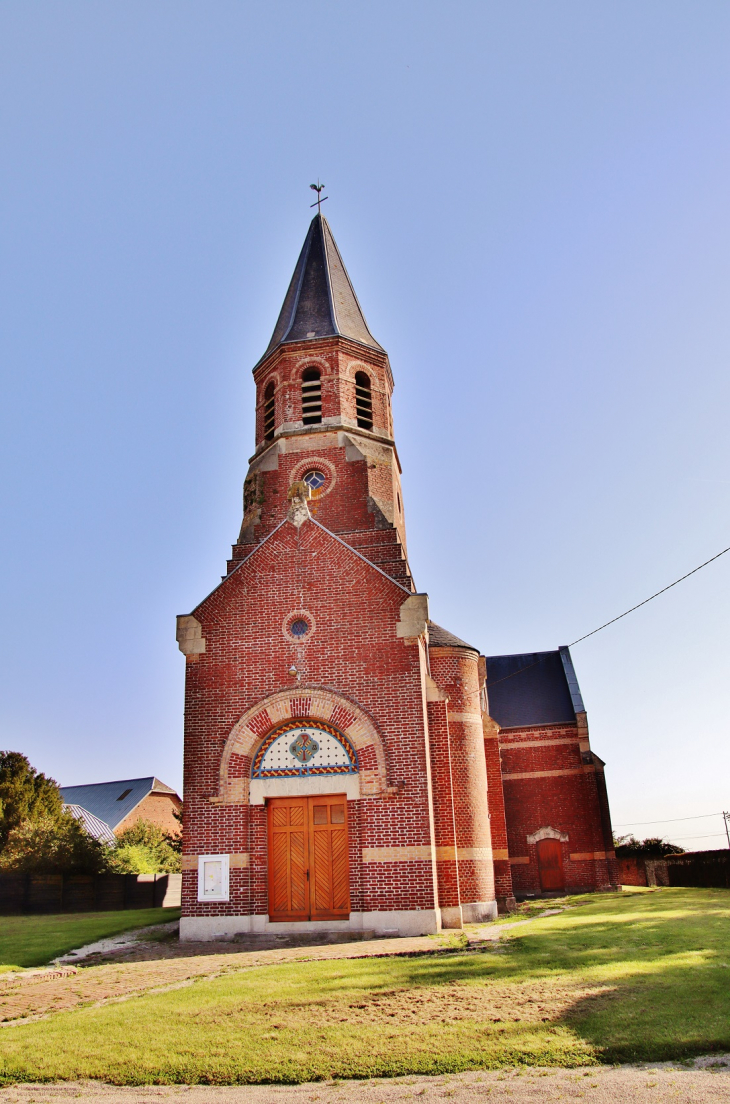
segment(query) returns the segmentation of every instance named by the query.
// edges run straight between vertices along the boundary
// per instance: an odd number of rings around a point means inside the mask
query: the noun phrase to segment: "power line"
[[[728,547],[695,568],[670,584],[628,610],[574,641],[567,647],[572,647],[608,627],[685,580],[703,568],[730,551],[730,545]],[[517,671],[498,679],[486,683],[487,689],[516,676],[538,665],[546,656],[542,656],[536,661],[521,668]]]
[[[636,610],[691,576],[726,553],[730,551],[730,546],[729,546],[694,569],[628,610],[600,626],[596,629],[573,642],[568,646],[571,647],[580,642],[595,634]]]
[[[716,816],[723,816],[721,812],[713,814],[704,814],[690,817],[676,818],[668,820],[658,820],[647,822],[625,822],[613,825],[615,827],[632,826],[636,827],[656,824],[675,823],[683,821],[706,818]]]
[[[686,836],[679,834],[677,838],[682,839],[698,839],[707,838],[724,837],[725,833],[723,832],[714,833],[699,835]]]

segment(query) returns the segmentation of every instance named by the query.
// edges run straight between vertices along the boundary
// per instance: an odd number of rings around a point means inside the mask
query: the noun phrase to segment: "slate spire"
[[[370,332],[326,218],[318,214],[312,220],[265,357],[282,344],[339,335],[379,351],[384,351]]]

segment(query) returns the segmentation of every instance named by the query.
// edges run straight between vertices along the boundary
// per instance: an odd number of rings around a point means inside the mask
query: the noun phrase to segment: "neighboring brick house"
[[[542,861],[544,882],[602,889],[616,879],[596,857],[602,812],[594,757],[565,765],[549,717],[540,717],[538,735],[546,755],[527,789],[503,788],[501,758],[513,739],[495,708],[490,717],[490,658],[429,620],[428,595],[417,592],[408,566],[400,474],[391,411],[392,376],[387,355],[370,333],[326,220],[318,214],[312,222],[269,346],[256,367],[256,449],[244,484],[243,523],[223,580],[189,615],[179,616],[177,638],[186,663],[183,883],[182,939],[209,939],[249,932],[325,929],[370,929],[417,933],[486,919],[514,901],[512,870],[520,893],[538,892],[521,867]],[[591,776],[593,783],[573,787],[574,805],[549,795],[567,769]],[[587,748],[587,729],[574,712],[560,719],[560,739]],[[538,843],[575,834],[590,863]],[[523,674],[509,673],[515,694]],[[525,830],[539,841],[530,852]],[[510,700],[504,688],[495,700]]]
[[[182,802],[176,791],[155,777],[142,778],[79,786],[61,787],[61,794],[65,804],[93,835],[108,842],[110,832],[116,836],[140,820],[148,821],[160,827],[166,832],[176,835],[180,834],[180,824],[173,814],[181,809]]]

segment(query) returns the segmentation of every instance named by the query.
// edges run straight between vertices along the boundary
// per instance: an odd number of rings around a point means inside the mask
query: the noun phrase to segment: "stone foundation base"
[[[463,918],[461,906],[450,906],[441,908],[441,918],[442,928],[449,929],[461,929],[463,926]]]
[[[267,915],[229,916],[183,916],[180,921],[180,940],[184,942],[191,941],[227,941],[243,934],[294,934],[304,932],[338,932],[372,930],[376,936],[413,936],[431,934],[441,930],[441,912],[437,910],[372,911],[350,914],[349,920],[335,921],[270,922]]]
[[[516,898],[513,896],[511,897],[498,897],[497,900],[498,913],[503,914],[510,913],[516,910],[517,906]]]
[[[478,923],[496,919],[498,914],[497,901],[486,901],[466,903],[462,903],[461,908],[464,923]]]

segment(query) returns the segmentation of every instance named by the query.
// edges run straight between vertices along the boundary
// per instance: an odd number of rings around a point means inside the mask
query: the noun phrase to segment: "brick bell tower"
[[[269,346],[254,370],[256,386],[256,449],[244,486],[244,516],[238,543],[234,547],[230,570],[282,520],[282,505],[292,484],[304,480],[309,487],[311,516],[360,550],[378,547],[374,559],[388,574],[412,588],[407,562],[399,463],[394,441],[391,402],[393,379],[387,355],[370,333],[326,219],[318,214],[312,221]]]
[[[387,355],[370,332],[328,224],[318,213],[310,226],[268,348],[256,367],[256,448],[245,480],[242,525],[223,581],[192,613],[178,618],[178,643],[186,657],[185,806],[182,939],[230,938],[238,933],[327,929],[417,934],[497,914],[491,829],[504,835],[504,810],[498,774],[490,826],[482,707],[485,667],[476,649],[429,622],[427,595],[417,593],[408,565],[400,473],[391,412],[393,379]],[[513,890],[502,875],[497,892],[508,898]]]

